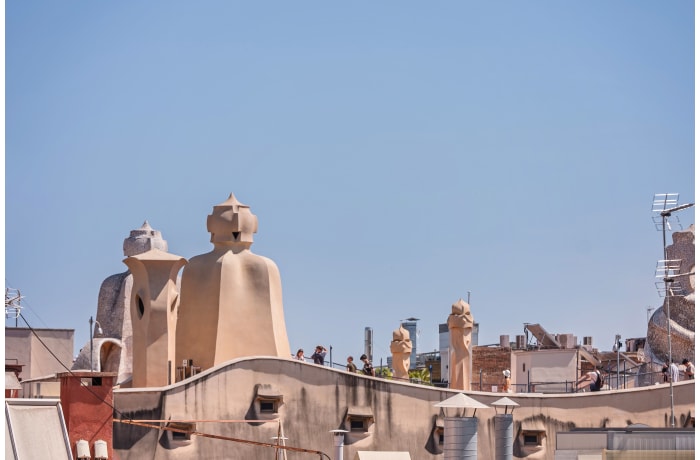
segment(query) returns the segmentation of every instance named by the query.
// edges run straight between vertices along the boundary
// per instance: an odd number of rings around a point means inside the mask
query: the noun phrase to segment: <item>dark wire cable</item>
[[[89,386],[83,387],[100,402],[106,405],[112,409],[114,413],[118,414],[120,418],[114,421],[164,430],[177,431],[183,431],[168,427],[160,427],[144,424],[127,417],[120,411],[111,404],[107,403],[103,398],[91,390]],[[63,363],[43,341],[35,331],[29,324],[21,313],[19,315],[30,330],[41,344],[51,355],[73,378],[82,379],[74,374],[72,370],[68,369]],[[255,444],[266,447],[276,447],[272,444],[266,443],[259,443],[255,441],[244,440],[195,432],[196,435],[252,444]],[[329,459],[328,455],[320,451],[314,451],[300,448],[276,446],[278,448],[295,451],[318,454],[321,458],[325,457]]]
[[[41,338],[27,321],[25,317],[20,312],[19,316],[41,344],[51,355],[72,377],[76,379],[81,380],[82,378],[78,376],[70,369],[66,367],[63,363],[44,342]],[[91,394],[100,402],[108,406],[117,414],[122,418],[129,420],[133,420],[129,417],[126,417],[122,412],[117,409],[111,404],[107,402],[100,396],[91,390],[89,386],[84,386],[85,389]]]

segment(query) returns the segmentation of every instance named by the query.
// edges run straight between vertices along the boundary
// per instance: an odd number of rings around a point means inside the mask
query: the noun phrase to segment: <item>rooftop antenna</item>
[[[662,231],[664,259],[657,262],[656,277],[662,279],[664,299],[666,310],[667,331],[668,345],[668,362],[672,363],[671,321],[670,308],[670,297],[678,295],[682,295],[682,290],[675,280],[682,276],[688,276],[694,273],[680,273],[681,260],[669,260],[667,254],[666,231],[667,227],[671,230],[669,220],[673,213],[694,206],[694,202],[680,205],[678,203],[679,193],[667,193],[665,194],[655,194],[652,205],[652,212],[659,215],[652,218],[655,224],[657,229]],[[669,379],[670,397],[670,419],[671,427],[675,427],[674,401],[673,388],[673,379]],[[659,286],[659,282],[657,282],[657,289]]]
[[[21,313],[21,301],[22,297],[19,289],[6,288],[5,304],[5,311],[6,319],[15,318],[15,327],[18,327],[18,319]]]

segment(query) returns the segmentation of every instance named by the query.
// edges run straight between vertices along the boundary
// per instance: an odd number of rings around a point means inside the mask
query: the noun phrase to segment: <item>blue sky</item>
[[[232,192],[259,217],[253,252],[274,259],[281,271],[286,319],[291,349],[332,344],[336,361],[362,352],[364,326],[375,329],[375,361],[388,355],[391,332],[404,317],[420,317],[418,352],[438,349],[438,325],[448,317],[451,304],[471,290],[472,312],[480,327],[479,344],[497,343],[500,334],[519,335],[525,322],[542,324],[549,332],[593,336],[594,346],[610,350],[615,335],[644,337],[648,308],[662,305],[653,283],[656,260],[662,258],[662,240],[650,218],[654,193],[680,192],[682,202],[694,201],[694,2],[614,1],[610,2],[385,2],[373,3],[184,1],[62,2],[32,1],[6,3],[5,281],[25,294],[26,316],[33,327],[76,328],[76,350],[88,340],[88,318],[96,313],[98,288],[105,277],[124,271],[122,241],[146,219],[164,235],[171,252],[188,258],[211,250],[205,217]],[[678,214],[684,228],[695,221],[693,208]]]

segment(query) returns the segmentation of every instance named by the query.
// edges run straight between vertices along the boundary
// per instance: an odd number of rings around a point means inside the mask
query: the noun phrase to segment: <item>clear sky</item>
[[[609,351],[618,332],[625,338],[646,336],[647,307],[661,306],[654,279],[656,260],[662,258],[662,236],[650,220],[653,194],[677,191],[683,202],[694,201],[694,3],[628,0],[579,2],[533,1],[238,2],[228,1],[15,2],[6,2],[5,283],[24,294],[25,315],[33,327],[75,328],[75,350],[85,345],[102,280],[125,269],[121,242],[146,219],[163,234],[172,253],[189,258],[211,250],[205,217],[232,192],[259,217],[253,252],[274,259],[281,272],[287,329],[292,350],[332,344],[335,362],[362,352],[364,327],[375,329],[375,362],[388,356],[392,330],[406,317],[420,317],[419,353],[438,349],[438,324],[447,320],[451,304],[471,291],[472,312],[480,327],[479,344],[497,343],[501,334],[522,334],[524,322],[542,324],[549,332],[593,336],[594,346]],[[677,214],[684,229],[694,222],[694,208]]]

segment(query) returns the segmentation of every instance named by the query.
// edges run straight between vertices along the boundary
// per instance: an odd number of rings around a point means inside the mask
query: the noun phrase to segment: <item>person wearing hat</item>
[[[508,393],[512,392],[511,387],[511,375],[510,370],[503,370],[504,379],[504,383],[502,387],[503,391],[504,392]]]

